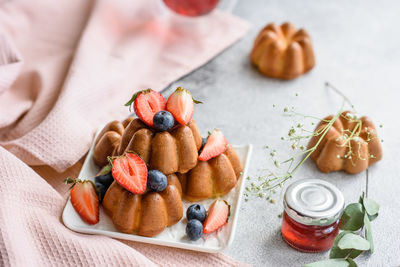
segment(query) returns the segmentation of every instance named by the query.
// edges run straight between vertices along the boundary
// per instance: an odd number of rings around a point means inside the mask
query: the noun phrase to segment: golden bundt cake
[[[317,165],[320,170],[325,173],[342,170],[352,174],[360,173],[382,158],[382,148],[374,125],[370,119],[364,116],[357,120],[355,114],[346,110],[334,123],[310,157]],[[330,115],[320,122],[315,131],[321,130],[334,116]],[[314,147],[320,138],[320,136],[313,136],[308,144],[308,148]],[[346,143],[354,129],[357,134]]]
[[[113,155],[116,151],[120,143],[121,138],[125,128],[134,118],[130,117],[121,122],[116,120],[108,123],[102,130],[99,134],[95,141],[95,145],[93,157],[95,163],[100,166],[105,166],[108,162],[107,157]]]
[[[156,169],[167,175],[177,172],[185,173],[194,167],[197,163],[198,151],[201,146],[202,139],[194,119],[187,126],[181,125],[175,126],[172,130],[163,132],[158,132],[144,124],[140,119],[129,118],[122,122],[113,121],[107,124],[96,139],[93,157],[96,164],[100,166],[104,166],[108,163],[107,158],[109,156],[122,155],[126,150],[137,154],[149,165],[150,169]]]
[[[105,194],[102,204],[106,212],[111,218],[117,230],[126,233],[134,233],[143,236],[152,237],[162,232],[167,227],[175,224],[181,220],[183,214],[182,197],[182,191],[180,183],[176,175],[172,174],[167,176],[168,182],[166,189],[161,192],[148,192],[142,195],[132,193],[123,188],[115,180]]]
[[[133,119],[128,125],[123,133],[118,150],[117,155],[122,155],[126,150],[137,154],[148,164],[150,169],[156,169],[162,172],[166,175],[177,172],[184,173],[196,166],[198,154],[198,150],[201,148],[202,139],[196,124],[193,119],[187,126],[183,125],[178,125],[169,131],[157,132],[146,125],[138,119]]]
[[[284,79],[293,79],[305,73],[313,68],[315,64],[314,54],[311,39],[308,33],[302,29],[298,30],[290,23],[285,23],[280,26],[273,23],[267,25],[258,35],[254,42],[254,45],[250,55],[252,63],[258,68],[260,72],[270,77]]]
[[[226,150],[223,154],[222,154],[207,161],[199,161],[195,167],[186,174],[177,174],[182,186],[184,198],[190,201],[195,201],[222,196],[228,193],[235,186],[240,175],[243,169],[239,156],[233,147],[229,143]]]

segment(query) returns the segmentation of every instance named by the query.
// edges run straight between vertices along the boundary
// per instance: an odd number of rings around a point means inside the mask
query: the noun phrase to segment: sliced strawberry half
[[[182,87],[178,87],[169,97],[166,105],[166,109],[172,114],[176,121],[183,125],[187,125],[191,121],[194,111],[194,103],[201,103],[200,101],[194,100],[190,92]]]
[[[126,153],[126,154],[117,158],[113,160],[112,164],[113,166],[112,171],[112,175],[117,182],[123,187],[129,191],[135,194],[142,194],[145,192],[147,183],[147,172],[148,172],[146,164],[138,155],[131,153]]]
[[[164,97],[159,93],[151,89],[148,89],[135,93],[129,101],[124,106],[130,106],[133,104],[136,115],[145,123],[149,126],[153,127],[153,118],[156,113],[162,110],[165,110],[166,105],[166,101]]]
[[[228,143],[222,132],[217,129],[214,129],[212,133],[209,136],[206,143],[203,148],[198,158],[198,159],[202,161],[206,161],[219,155],[225,152],[227,148]]]
[[[230,213],[230,206],[226,201],[222,200],[215,200],[210,207],[207,212],[207,216],[203,224],[203,233],[210,233],[215,231],[225,225],[228,221],[228,220]]]
[[[73,183],[72,189],[70,193],[70,200],[76,212],[78,213],[82,220],[91,225],[99,223],[99,200],[93,182],[86,180],[86,181],[67,179],[65,183]]]

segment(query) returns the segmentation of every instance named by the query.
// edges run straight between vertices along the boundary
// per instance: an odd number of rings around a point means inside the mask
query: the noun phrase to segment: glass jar
[[[289,245],[298,250],[306,252],[319,252],[327,250],[333,245],[333,242],[339,231],[339,221],[344,208],[344,198],[341,192],[332,184],[322,180],[316,179],[301,179],[289,185],[285,193],[283,202],[284,206],[284,210],[281,229],[282,236]]]

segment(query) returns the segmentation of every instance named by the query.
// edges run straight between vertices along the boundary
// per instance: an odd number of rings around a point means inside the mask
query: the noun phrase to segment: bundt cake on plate
[[[201,200],[225,195],[235,186],[242,170],[242,164],[234,148],[228,144],[222,133],[216,129],[209,135],[204,144],[196,123],[192,118],[194,100],[187,90],[179,88],[169,97],[167,104],[163,104],[163,97],[150,89],[142,91],[135,95],[129,103],[135,105],[135,112],[139,118],[129,118],[122,122],[112,121],[106,125],[95,140],[93,156],[94,162],[100,166],[108,165],[110,160],[112,167],[112,175],[115,180],[105,192],[102,204],[106,212],[111,218],[117,230],[126,233],[135,233],[142,236],[154,236],[162,232],[165,228],[178,222],[182,216],[182,194],[189,201]],[[146,186],[143,182],[145,177],[140,176],[142,167],[153,172],[160,172],[166,179],[167,187],[159,192],[152,191],[150,182]],[[156,112],[152,107],[168,108],[171,112],[163,110]],[[150,119],[153,115],[154,124],[150,126]],[[146,173],[147,180],[151,176]],[[171,121],[172,115],[176,119]]]
[[[364,116],[358,119],[356,114],[345,110],[333,124],[320,143],[310,157],[317,165],[321,172],[326,173],[343,170],[349,173],[354,174],[359,173],[367,169],[368,167],[382,158],[382,148],[374,124],[369,118]],[[321,131],[333,117],[332,115],[323,119],[317,126],[315,132]],[[314,147],[320,138],[320,134],[311,138],[307,148]],[[349,137],[353,131],[356,133],[353,137]]]
[[[126,150],[137,154],[148,164],[150,169],[156,169],[162,172],[166,175],[177,172],[184,173],[193,168],[197,162],[198,151],[201,146],[201,136],[194,119],[187,125],[178,125],[168,131],[158,132],[148,127],[138,119],[133,119],[126,128],[122,136],[118,151],[118,155],[122,155]]]
[[[108,123],[102,130],[98,135],[95,141],[95,145],[93,157],[94,162],[99,166],[103,166],[109,163],[107,157],[116,154],[118,148],[124,131],[130,122],[135,118],[129,117],[122,122],[115,120]]]
[[[220,131],[215,129],[207,138],[201,138],[198,128],[192,117],[196,101],[186,89],[178,87],[165,104],[163,95],[150,89],[135,93],[125,105],[134,107],[137,119],[130,117],[123,121],[111,121],[99,133],[82,168],[80,176],[85,177],[93,175],[102,167],[101,172],[92,179],[94,183],[85,180],[86,185],[90,185],[93,192],[95,187],[99,197],[94,193],[91,200],[103,204],[96,206],[100,216],[99,224],[94,227],[88,225],[82,220],[87,216],[68,202],[63,214],[63,221],[71,229],[86,233],[99,233],[119,238],[210,252],[216,252],[226,247],[232,240],[235,223],[242,193],[240,188],[233,190],[243,169],[239,156]],[[192,203],[182,200],[183,191],[187,200],[197,200],[204,199],[203,203],[211,204],[211,198],[222,196],[233,205],[231,227],[226,227],[216,235],[207,237],[202,243],[190,244],[185,233],[187,222],[182,220],[183,208],[188,208]],[[246,163],[251,152],[251,146],[241,147],[241,155]],[[88,203],[85,191],[81,191],[83,207]],[[141,236],[154,237],[155,242]],[[166,232],[162,233],[167,227],[172,226]]]
[[[226,151],[218,156],[206,161],[199,161],[195,167],[185,174],[179,173],[177,174],[182,186],[184,198],[190,201],[196,201],[223,196],[229,192],[233,188],[234,188],[243,169],[239,156],[232,145],[228,144]]]
[[[155,192],[149,191],[141,195],[132,193],[125,189],[114,181],[106,193],[102,204],[107,214],[111,217],[114,224],[118,231],[125,233],[135,233],[142,236],[152,237],[162,232],[167,227],[175,224],[181,219],[183,214],[182,197],[182,191],[180,183],[176,175],[172,174],[167,176],[168,182],[166,189],[161,192]]]
[[[193,168],[197,164],[198,151],[201,146],[201,137],[194,119],[187,125],[178,125],[168,131],[158,132],[146,125],[139,119],[132,118],[127,125],[123,127],[124,123],[114,121],[107,124],[100,134],[96,142],[94,154],[94,160],[98,166],[102,166],[106,165],[108,156],[122,155],[126,151],[133,152],[137,154],[149,165],[150,169],[156,169],[167,175],[177,172],[184,173]]]
[[[293,79],[307,72],[313,68],[315,64],[314,54],[311,39],[308,33],[303,29],[298,30],[290,23],[285,23],[279,26],[274,23],[271,23],[261,30],[254,42],[254,45],[250,57],[252,62],[259,70],[263,74],[270,77],[282,79]]]

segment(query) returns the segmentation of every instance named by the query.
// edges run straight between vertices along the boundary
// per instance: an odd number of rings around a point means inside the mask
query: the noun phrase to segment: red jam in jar
[[[281,229],[282,236],[289,245],[298,250],[305,252],[320,252],[330,249],[339,231],[339,220],[344,208],[344,199],[342,193],[333,185],[325,181],[317,179],[302,179],[289,185],[285,193],[284,200],[284,210]]]

